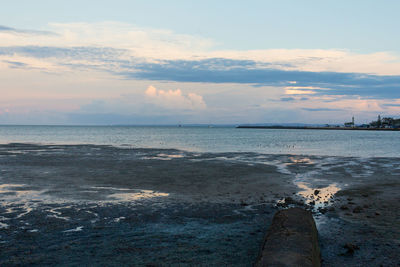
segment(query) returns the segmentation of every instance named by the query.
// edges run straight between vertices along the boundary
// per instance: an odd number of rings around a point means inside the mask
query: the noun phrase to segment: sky
[[[126,124],[223,124],[258,123],[321,123],[340,124],[355,117],[356,123],[368,123],[379,115],[400,117],[400,20],[398,13],[400,2],[387,0],[377,1],[294,1],[207,1],[174,0],[166,1],[130,1],[124,0],[102,1],[15,0],[2,2],[0,10],[0,124],[88,124],[93,125]]]

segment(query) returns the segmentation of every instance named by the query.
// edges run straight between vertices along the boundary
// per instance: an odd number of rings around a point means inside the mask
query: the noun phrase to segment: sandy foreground
[[[277,155],[249,153],[196,153],[173,150],[120,148],[90,145],[47,145],[9,144],[0,146],[0,265],[100,265],[119,266],[124,265],[143,266],[252,266],[256,259],[264,236],[276,210],[298,205],[312,210],[317,225],[324,266],[400,266],[400,158],[365,158]]]

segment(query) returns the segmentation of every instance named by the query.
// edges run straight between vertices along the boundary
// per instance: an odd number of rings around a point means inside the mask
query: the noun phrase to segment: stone
[[[345,249],[347,249],[347,253],[346,251],[347,254],[352,254],[350,255],[354,254],[355,250],[359,250],[359,247],[357,245],[350,243],[346,243],[344,246]]]
[[[353,213],[361,213],[363,210],[363,208],[359,206],[358,206],[353,209]]]

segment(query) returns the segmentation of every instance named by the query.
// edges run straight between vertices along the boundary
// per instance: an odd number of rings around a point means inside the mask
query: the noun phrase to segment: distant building
[[[377,128],[381,128],[382,124],[381,120],[381,116],[379,115],[378,114],[377,127]]]
[[[400,119],[396,119],[389,117],[387,117],[381,118],[380,114],[377,121],[373,121],[368,125],[372,128],[400,128]]]
[[[383,119],[382,117],[381,123],[381,127],[384,128],[395,128],[393,127],[394,121],[394,119],[389,117],[384,117]]]
[[[368,128],[371,126],[368,124],[362,124],[357,127],[361,128]]]
[[[344,125],[346,128],[354,128],[355,127],[355,123],[354,116],[352,118],[352,122],[345,122]]]

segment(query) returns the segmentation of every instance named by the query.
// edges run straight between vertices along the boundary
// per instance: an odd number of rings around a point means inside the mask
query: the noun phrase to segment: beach
[[[0,264],[4,266],[20,264],[74,266],[89,264],[148,266],[219,266],[223,265],[252,266],[256,259],[265,234],[276,211],[293,206],[299,206],[312,210],[318,228],[323,266],[394,266],[399,264],[400,242],[399,218],[400,162],[398,158],[388,157],[373,158],[250,153],[240,152],[203,153],[169,149],[146,149],[96,145],[40,145],[15,143],[0,145],[0,192],[2,196],[0,210]]]
[[[400,266],[400,18],[400,1],[209,1],[125,1],[59,1],[38,0],[34,1],[3,1],[0,14],[0,267],[29,266],[145,266],[201,267],[328,266]]]

